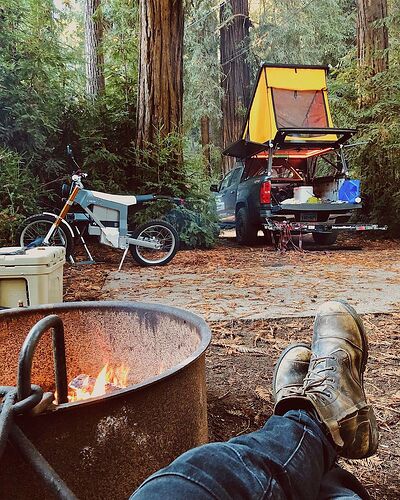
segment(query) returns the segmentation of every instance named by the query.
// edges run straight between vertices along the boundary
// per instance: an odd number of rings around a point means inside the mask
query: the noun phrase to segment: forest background
[[[154,192],[185,197],[189,203],[180,211],[185,221],[181,235],[188,246],[211,246],[218,230],[208,188],[232,165],[221,157],[222,148],[237,139],[260,61],[283,63],[330,65],[328,84],[335,126],[356,127],[360,130],[355,140],[361,144],[350,151],[353,176],[361,177],[364,199],[363,219],[388,224],[392,235],[400,235],[400,6],[397,0],[227,0],[1,0],[0,9],[0,244],[11,244],[21,220],[47,206],[61,203],[60,184],[74,169],[65,156],[66,144],[72,144],[77,161],[89,175],[88,186],[110,192]],[[145,216],[168,210],[167,206],[153,206]],[[156,34],[149,45],[148,33]]]

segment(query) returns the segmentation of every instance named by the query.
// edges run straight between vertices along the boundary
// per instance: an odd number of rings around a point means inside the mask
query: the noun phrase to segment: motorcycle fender
[[[64,229],[68,229],[68,230],[71,234],[72,237],[75,238],[75,235],[73,230],[70,224],[64,220],[62,220],[62,225]],[[58,217],[53,213],[47,212],[43,212],[43,215],[49,215],[55,219]]]

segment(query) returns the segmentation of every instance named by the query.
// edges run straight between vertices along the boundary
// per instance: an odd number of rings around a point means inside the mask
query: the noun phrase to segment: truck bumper
[[[292,233],[329,233],[339,231],[386,231],[389,226],[383,226],[376,224],[353,224],[349,223],[343,224],[316,223],[290,222],[280,222],[270,219],[266,219],[262,225],[264,229],[275,232],[280,232],[284,226],[288,227]]]

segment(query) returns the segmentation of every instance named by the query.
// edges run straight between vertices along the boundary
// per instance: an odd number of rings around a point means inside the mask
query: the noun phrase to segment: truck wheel
[[[237,242],[241,245],[251,245],[257,242],[257,238],[258,228],[250,222],[250,218],[247,210],[245,207],[241,207],[238,211],[236,217],[236,238]]]
[[[337,238],[337,233],[332,232],[330,233],[313,233],[312,235],[315,243],[318,245],[324,246],[328,246],[332,245],[336,242]]]

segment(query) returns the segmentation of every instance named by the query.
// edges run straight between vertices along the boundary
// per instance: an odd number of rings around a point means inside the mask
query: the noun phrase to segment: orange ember
[[[105,394],[128,386],[127,380],[129,371],[128,367],[124,365],[113,366],[107,362],[96,378],[90,376],[85,374],[81,374],[74,378],[69,384],[69,402],[73,402],[87,399]]]

